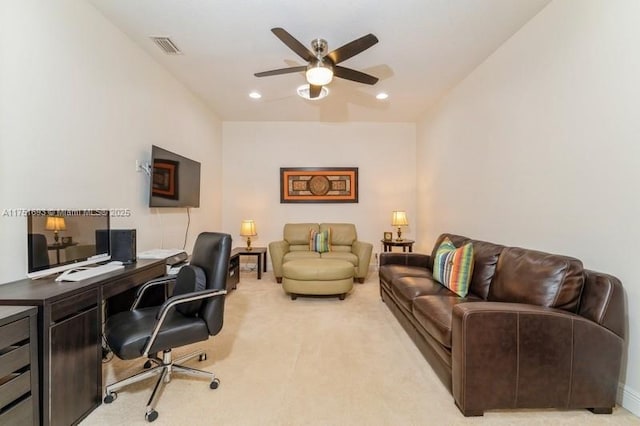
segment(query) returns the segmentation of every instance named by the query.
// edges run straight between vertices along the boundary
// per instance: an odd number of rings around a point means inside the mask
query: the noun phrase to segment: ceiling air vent
[[[173,55],[179,55],[183,53],[180,50],[175,44],[169,37],[150,37],[166,54]]]

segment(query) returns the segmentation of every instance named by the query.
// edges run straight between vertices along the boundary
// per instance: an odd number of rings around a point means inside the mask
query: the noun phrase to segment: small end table
[[[232,250],[231,256],[237,255],[242,256],[257,256],[257,278],[261,280],[262,272],[267,272],[267,247],[252,247],[250,251],[245,247],[237,247]]]
[[[400,241],[394,240],[381,240],[383,247],[383,252],[391,252],[393,247],[402,247],[402,251],[406,253],[407,247],[409,252],[413,252],[413,245],[415,241],[411,240],[404,239]]]

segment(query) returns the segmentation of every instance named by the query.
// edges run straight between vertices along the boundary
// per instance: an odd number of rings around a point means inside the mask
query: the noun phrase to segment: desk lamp
[[[48,216],[46,219],[45,229],[54,231],[54,238],[55,244],[59,244],[59,237],[58,232],[66,230],[66,226],[64,217],[59,216]]]
[[[401,237],[401,227],[404,226],[408,226],[408,222],[407,218],[406,213],[405,211],[393,211],[392,214],[392,226],[396,226],[398,227],[397,234],[398,232],[398,237],[396,241],[404,241]]]
[[[247,238],[247,244],[246,251],[252,251],[251,244],[251,237],[257,235],[256,228],[254,220],[242,220],[241,226],[240,235]]]

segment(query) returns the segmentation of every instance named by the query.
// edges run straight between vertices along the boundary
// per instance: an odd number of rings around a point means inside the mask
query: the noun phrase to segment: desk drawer
[[[74,296],[69,297],[51,305],[51,321],[50,325],[60,322],[77,314],[94,308],[98,305],[98,289],[93,289]]]
[[[10,346],[1,350],[0,351],[0,379],[30,364],[30,344],[26,344],[21,346]]]
[[[22,373],[14,373],[0,379],[0,412],[5,409],[6,406],[18,399],[24,395],[29,393],[31,389],[31,375],[29,370]]]
[[[7,410],[0,411],[0,424],[5,425],[27,425],[38,424],[34,422],[33,413],[33,402],[32,397],[29,397],[6,409]]]
[[[18,320],[0,327],[0,351],[9,346],[21,341],[29,338],[29,318],[24,318],[19,320]]]
[[[102,287],[103,297],[105,300],[122,293],[134,287],[138,287],[148,281],[166,275],[166,268],[164,264],[160,263],[152,267],[142,271],[137,271],[135,275],[130,275],[104,283]]]

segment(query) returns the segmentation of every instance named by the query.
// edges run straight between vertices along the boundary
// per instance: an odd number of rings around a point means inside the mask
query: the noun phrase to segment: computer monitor
[[[27,214],[28,277],[36,278],[79,266],[110,260],[110,245],[109,241],[110,215],[108,210],[32,210]]]

